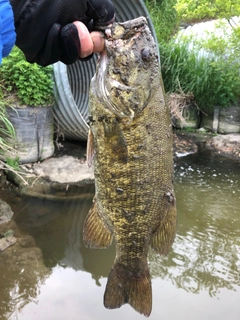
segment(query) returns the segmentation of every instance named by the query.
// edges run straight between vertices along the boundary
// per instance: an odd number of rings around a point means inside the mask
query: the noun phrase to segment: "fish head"
[[[158,62],[158,57],[156,45],[149,29],[146,18],[142,17],[121,23],[114,23],[111,27],[106,30],[105,49],[101,54],[97,68],[96,77],[96,91],[100,100],[103,102],[106,108],[120,118],[124,118],[133,119],[138,113],[142,111],[147,104],[151,96],[152,84],[156,71],[159,67]]]

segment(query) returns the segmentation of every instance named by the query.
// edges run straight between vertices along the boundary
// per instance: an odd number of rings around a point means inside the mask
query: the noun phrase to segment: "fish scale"
[[[95,75],[91,82],[90,101],[90,130],[88,142],[88,164],[93,156],[96,192],[93,205],[85,221],[83,235],[86,246],[93,248],[105,248],[109,246],[114,238],[116,243],[116,256],[109,275],[104,296],[104,304],[106,308],[117,308],[128,302],[134,309],[146,316],[150,315],[152,307],[152,294],[150,274],[148,268],[147,258],[150,245],[158,253],[166,255],[170,249],[175,237],[177,216],[175,198],[173,188],[173,178],[172,129],[169,109],[166,104],[164,90],[158,63],[158,59],[156,47],[145,18],[142,17],[122,23],[113,23],[111,30],[111,35],[105,41],[105,51],[101,54]]]

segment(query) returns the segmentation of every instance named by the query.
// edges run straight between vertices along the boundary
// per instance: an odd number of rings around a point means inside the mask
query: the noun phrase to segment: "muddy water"
[[[175,185],[179,217],[178,226],[178,233],[172,250],[168,256],[162,258],[150,251],[149,259],[153,288],[153,309],[150,319],[173,320],[219,320],[223,319],[240,320],[240,164],[228,159],[202,153],[177,159],[175,170]],[[126,318],[136,320],[145,318],[126,305],[117,310],[106,310],[102,303],[107,274],[113,262],[115,252],[114,245],[106,250],[91,250],[85,248],[82,239],[82,228],[85,217],[90,207],[94,190],[91,186],[88,190],[83,190],[84,195],[81,199],[73,201],[48,201],[32,199],[21,199],[13,194],[10,197],[0,191],[0,196],[10,203],[15,213],[15,220],[21,234],[30,236],[41,251],[31,253],[31,248],[27,248],[28,254],[14,260],[14,249],[8,259],[2,260],[0,267],[0,319],[49,320],[81,319],[88,320],[118,320]]]

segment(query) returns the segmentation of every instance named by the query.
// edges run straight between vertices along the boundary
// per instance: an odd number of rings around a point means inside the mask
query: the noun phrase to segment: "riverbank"
[[[188,154],[189,153],[195,153],[200,151],[204,149],[208,149],[218,154],[231,158],[235,160],[240,161],[240,134],[234,134],[218,135],[211,133],[199,130],[196,132],[187,132],[178,130],[174,132],[174,153],[175,157]]]
[[[0,168],[0,186],[2,189],[10,186],[16,189],[19,194],[26,196],[51,199],[61,198],[62,199],[71,199],[79,196],[79,188],[94,184],[94,179],[93,168],[88,168],[86,161],[86,142],[62,140],[55,143],[55,151],[52,157],[41,162],[20,165],[20,171],[12,171],[11,168],[6,168],[3,164]],[[178,130],[174,132],[174,141],[173,146],[175,159],[208,149],[215,153],[240,161],[240,134],[216,135],[204,131],[192,132],[188,132]]]
[[[7,242],[16,238],[17,242],[1,252],[0,266],[5,276],[1,284],[2,304],[8,312],[8,320],[10,316],[8,306],[15,310],[24,303],[24,307],[19,311],[19,317],[29,320],[36,316],[36,320],[45,319],[50,303],[54,308],[53,313],[69,299],[77,302],[75,304],[69,303],[75,314],[79,314],[79,307],[99,304],[98,311],[102,318],[106,318],[108,310],[102,311],[102,297],[104,290],[104,283],[114,260],[115,246],[105,250],[88,249],[84,247],[82,232],[85,218],[89,210],[94,193],[94,185],[89,185],[77,190],[79,198],[75,201],[60,198],[52,201],[21,196],[9,191],[2,199],[11,206],[18,229],[12,225],[5,226],[0,232]],[[211,309],[211,303],[219,301],[219,307],[222,306],[221,300],[228,296],[228,303],[235,305],[239,299],[239,283],[238,279],[240,244],[239,196],[240,184],[239,176],[240,163],[208,152],[199,152],[185,157],[178,157],[175,162],[175,190],[179,214],[177,236],[168,258],[150,253],[149,262],[156,292],[175,292],[176,301],[179,301],[179,288],[186,299],[184,310],[188,308],[190,299],[195,301],[195,308],[204,301]],[[58,318],[70,318],[68,310],[61,308]],[[209,316],[208,320],[217,320],[215,303],[212,307],[213,319]],[[162,312],[159,308],[153,317],[157,320]],[[92,301],[86,301],[86,288]],[[167,308],[163,316],[167,319],[169,315]],[[91,193],[84,190],[91,186]],[[94,319],[100,319],[95,312]],[[80,309],[80,314],[88,314]],[[164,280],[167,284],[163,288]],[[120,314],[119,319],[124,317]],[[70,193],[72,185],[68,190]],[[73,292],[77,288],[78,292]],[[56,292],[61,294],[56,296]]]
[[[55,144],[55,152],[52,157],[41,162],[20,165],[21,171],[17,171],[5,170],[4,164],[0,169],[0,185],[1,191],[5,193],[17,193],[20,198],[25,197],[37,198],[51,200],[72,200],[81,198],[85,198],[93,191],[94,183],[94,177],[93,168],[88,168],[86,161],[86,142],[71,141],[65,140]],[[240,135],[216,135],[204,131],[196,132],[179,131],[174,131],[174,141],[173,145],[175,162],[178,158],[193,154],[199,153],[201,157],[201,152],[207,149],[215,153],[240,161]],[[12,214],[10,208],[5,202],[0,202],[0,224],[2,224],[0,230],[0,251],[4,250],[16,242],[16,236],[17,232],[15,226],[9,225],[8,221],[11,221]],[[13,230],[14,232],[7,232]]]

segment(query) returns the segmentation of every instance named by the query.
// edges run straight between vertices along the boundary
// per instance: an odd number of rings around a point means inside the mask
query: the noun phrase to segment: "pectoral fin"
[[[154,233],[152,237],[151,245],[154,250],[158,253],[162,255],[167,255],[174,241],[176,232],[177,218],[177,214],[175,202],[174,200],[172,203],[169,203],[168,211],[166,215],[166,218],[162,221],[157,229]]]
[[[107,228],[102,220],[101,216],[99,215],[96,202],[94,202],[87,216],[84,224],[83,233],[83,239],[86,246],[86,247],[93,248],[107,248],[112,242],[113,236],[111,231]]]

